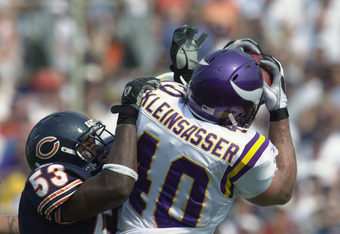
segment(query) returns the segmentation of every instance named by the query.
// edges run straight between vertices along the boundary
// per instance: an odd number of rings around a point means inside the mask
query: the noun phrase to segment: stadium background
[[[25,160],[24,147],[27,135],[34,124],[45,115],[58,110],[70,109],[83,112],[106,123],[113,131],[116,117],[108,112],[110,106],[119,101],[123,86],[133,78],[154,75],[167,71],[170,64],[169,52],[173,30],[186,23],[196,26],[200,33],[206,31],[209,35],[200,52],[200,57],[209,51],[222,47],[231,39],[248,37],[258,42],[263,50],[280,60],[285,70],[292,132],[298,160],[298,178],[293,198],[287,205],[261,208],[250,205],[242,199],[238,199],[226,221],[220,227],[216,233],[340,233],[340,38],[340,1],[336,0],[124,0],[29,0],[0,0],[0,211],[0,215],[13,215],[17,213],[18,200],[29,170]],[[268,118],[266,110],[262,108],[253,127],[266,134]]]

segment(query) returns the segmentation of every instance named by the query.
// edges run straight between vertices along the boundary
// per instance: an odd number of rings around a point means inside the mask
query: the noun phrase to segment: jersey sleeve
[[[268,140],[269,144],[263,152],[261,156],[254,166],[235,182],[237,188],[241,196],[247,199],[254,197],[264,192],[270,185],[277,170],[276,159],[278,152],[277,148]]]
[[[72,165],[64,164],[48,164],[40,167],[31,174],[28,179],[27,186],[28,186],[27,193],[33,205],[36,209],[39,214],[43,216],[47,219],[58,223],[62,223],[60,219],[59,209],[60,205],[67,201],[70,197],[82,183],[82,182],[90,176],[88,173],[83,170]]]

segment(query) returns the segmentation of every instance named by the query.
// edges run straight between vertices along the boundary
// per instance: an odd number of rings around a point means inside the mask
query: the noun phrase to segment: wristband
[[[124,124],[129,124],[136,125],[137,117],[138,116],[129,116],[125,114],[119,113],[117,122],[117,126]]]
[[[135,108],[131,106],[123,105],[115,105],[111,107],[111,113],[119,113],[118,119],[117,122],[117,126],[123,124],[131,124],[136,125],[136,123],[138,116],[138,110]]]
[[[281,108],[276,110],[270,111],[270,120],[271,122],[278,121],[285,119],[287,119],[289,116],[288,109],[286,108]]]
[[[136,181],[138,180],[138,176],[137,172],[136,172],[132,169],[126,166],[118,164],[104,164],[102,168],[103,170],[106,169],[110,170],[116,173],[128,176],[135,180]]]
[[[170,67],[170,68],[174,73],[174,81],[179,82],[177,83],[182,83],[181,78],[180,80],[180,76],[182,76],[187,84],[188,83],[189,83],[192,77],[193,71],[195,70],[185,69],[186,68],[182,69],[176,69],[173,64]]]

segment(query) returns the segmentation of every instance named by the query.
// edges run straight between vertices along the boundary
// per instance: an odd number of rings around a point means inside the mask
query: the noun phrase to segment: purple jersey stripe
[[[233,197],[234,182],[238,179],[254,166],[262,154],[269,144],[269,140],[264,137],[257,132],[254,137],[249,142],[245,147],[241,155],[238,159],[233,166],[228,167],[224,175],[220,185],[221,191],[223,193],[230,198]]]

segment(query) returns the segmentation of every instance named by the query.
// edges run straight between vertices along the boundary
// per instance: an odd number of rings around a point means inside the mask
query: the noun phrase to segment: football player
[[[194,66],[192,78],[179,80],[186,85],[176,82],[176,73],[179,69],[174,69],[175,81],[164,80],[159,88],[146,94],[143,98],[137,121],[138,179],[128,200],[123,204],[118,221],[118,233],[213,233],[216,228],[226,217],[236,197],[241,196],[256,205],[267,206],[287,203],[291,198],[296,178],[296,160],[290,132],[287,107],[287,98],[285,93],[283,69],[278,61],[270,56],[265,56],[261,63],[269,67],[273,73],[273,83],[270,87],[264,83],[260,66],[252,57],[245,52],[249,48],[258,53],[262,53],[256,43],[248,39],[232,41],[223,49],[212,52],[207,55]],[[269,133],[267,137],[249,128],[254,120],[259,107],[264,102],[270,114]],[[185,49],[197,45],[189,31],[191,26],[186,26],[179,31],[184,38],[183,44],[187,47],[177,46],[178,51],[184,50],[179,56],[186,57],[183,65],[189,62]],[[112,107],[112,113],[120,112],[117,108]],[[171,74],[160,77],[167,79]]]
[[[27,140],[26,149],[26,155],[28,163],[32,170],[27,180],[19,205],[19,223],[20,233],[113,233],[115,229],[115,220],[111,209],[121,205],[128,197],[138,176],[136,172],[136,123],[141,97],[146,90],[157,88],[160,82],[154,78],[145,78],[129,83],[122,98],[121,113],[118,118],[119,125],[116,130],[114,141],[112,144],[113,134],[109,132],[101,122],[87,117],[79,113],[70,111],[63,111],[51,114],[39,121],[31,131]]]

